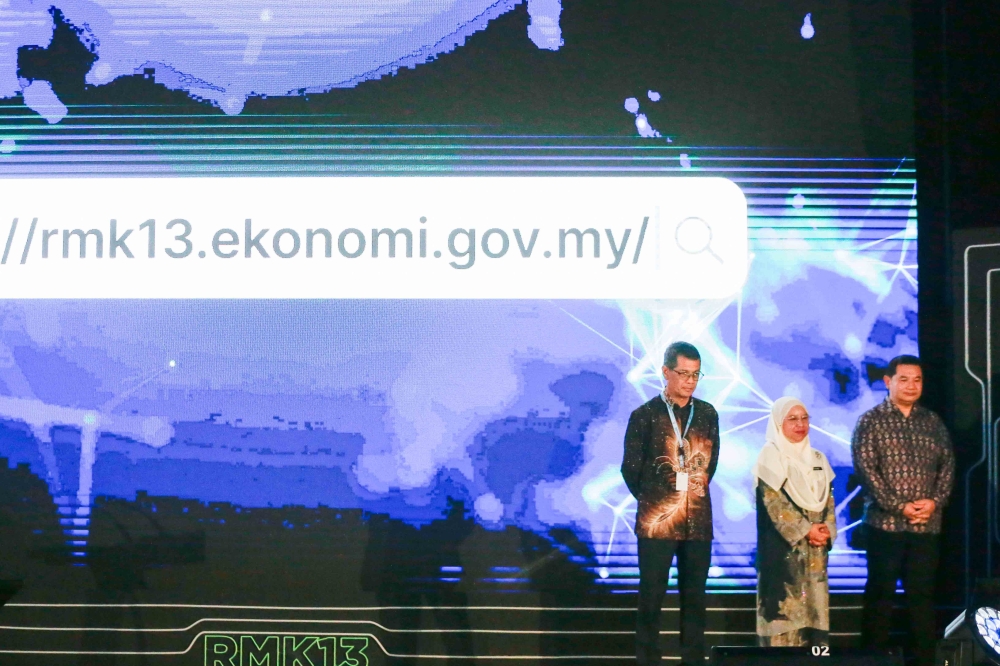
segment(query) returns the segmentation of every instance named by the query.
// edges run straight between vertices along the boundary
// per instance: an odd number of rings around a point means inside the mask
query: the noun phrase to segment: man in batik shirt
[[[663,392],[631,413],[625,437],[622,475],[630,491],[638,502],[635,530],[637,536],[640,580],[636,637],[637,662],[642,666],[661,663],[662,652],[659,645],[660,611],[668,583],[671,564],[676,554],[680,597],[680,639],[682,664],[703,666],[705,651],[705,586],[710,565],[713,534],[712,510],[709,486],[718,462],[719,438],[718,415],[712,404],[691,397],[702,375],[699,351],[688,342],[675,342],[666,350],[662,372],[667,383]]]
[[[914,660],[917,666],[933,666],[936,631],[933,607],[934,581],[938,560],[942,510],[951,492],[954,474],[954,459],[949,434],[938,415],[916,403],[922,394],[922,371],[919,358],[901,355],[890,362],[884,379],[889,391],[887,399],[861,417],[853,434],[852,453],[855,470],[859,473],[865,496],[864,522],[867,533],[868,574],[864,597],[864,619],[863,638],[867,646],[880,649],[888,646],[897,580],[903,579]]]

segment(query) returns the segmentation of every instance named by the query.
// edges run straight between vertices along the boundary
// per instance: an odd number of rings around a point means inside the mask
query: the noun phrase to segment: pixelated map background
[[[373,531],[383,518],[406,529],[413,553],[434,524],[462,526],[437,539],[434,575],[447,582],[474,575],[453,550],[473,532],[486,540],[519,533],[516,550],[563,548],[574,568],[571,577],[597,591],[634,592],[637,582],[632,501],[618,473],[627,414],[660,389],[659,365],[667,343],[684,338],[701,348],[707,373],[698,394],[720,408],[723,448],[713,492],[718,526],[710,585],[717,589],[753,590],[754,507],[749,469],[760,447],[771,400],[797,395],[811,408],[815,443],[835,466],[840,533],[830,565],[833,588],[856,591],[864,581],[864,559],[852,537],[860,509],[851,474],[849,438],[857,417],[884,397],[880,369],[893,355],[916,352],[916,187],[911,125],[908,14],[903,5],[839,2],[818,13],[806,3],[765,3],[751,12],[717,4],[561,5],[558,0],[349,3],[148,1],[0,0],[0,166],[3,175],[393,173],[690,174],[731,178],[749,201],[752,263],[743,293],[726,301],[597,302],[471,301],[243,301],[9,302],[0,304],[0,450],[21,487],[51,499],[65,565],[92,563],[123,544],[177,534],[256,533],[249,514],[309,541],[311,525],[352,516]],[[514,592],[534,583],[506,553],[486,550],[477,579]],[[191,562],[167,554],[135,565],[138,569]],[[52,587],[26,585],[21,596],[61,597]],[[115,513],[127,505],[147,521],[136,527]],[[11,576],[39,558],[6,562]],[[331,548],[328,535],[309,542],[317,552]],[[247,542],[277,548],[272,533]]]

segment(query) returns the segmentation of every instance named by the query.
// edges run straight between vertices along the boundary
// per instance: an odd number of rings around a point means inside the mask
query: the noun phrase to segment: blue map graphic
[[[85,82],[101,86],[121,77],[152,70],[158,83],[214,104],[230,114],[239,114],[249,96],[302,95],[355,85],[428,62],[463,45],[468,36],[483,29],[493,19],[513,9],[524,0],[391,0],[375,4],[308,0],[262,0],[203,3],[186,0],[57,0],[50,5],[26,0],[0,1],[0,99],[24,93],[25,103],[53,123],[67,115],[48,83],[17,78],[18,49],[43,49],[50,43],[55,24],[65,21],[73,26],[93,57]],[[558,50],[563,43],[559,26],[561,0],[528,0],[530,21],[526,37],[540,49]]]
[[[0,313],[0,454],[44,479],[60,510],[67,537],[82,548],[87,544],[90,507],[96,498],[169,497],[248,508],[317,507],[368,511],[419,525],[438,520],[456,500],[487,530],[514,527],[538,533],[567,528],[586,536],[597,558],[599,579],[628,586],[634,564],[619,549],[630,542],[635,505],[619,474],[625,425],[631,410],[660,391],[662,349],[673,339],[691,339],[702,351],[706,375],[698,394],[720,408],[722,446],[715,488],[717,546],[749,558],[755,537],[750,467],[759,450],[771,401],[782,395],[798,395],[811,409],[814,445],[826,452],[835,468],[841,552],[850,553],[850,435],[858,416],[884,398],[879,372],[893,355],[916,351],[913,199],[879,196],[851,205],[893,206],[911,218],[897,231],[875,240],[842,240],[836,251],[774,252],[774,226],[753,229],[754,262],[742,294],[726,300],[637,302],[426,301],[155,301],[7,302]],[[794,215],[824,201],[821,194],[795,192],[782,210]],[[787,231],[779,246],[811,245],[816,231]],[[721,580],[731,572],[715,566],[712,576]],[[905,183],[890,184],[894,195],[905,192]]]

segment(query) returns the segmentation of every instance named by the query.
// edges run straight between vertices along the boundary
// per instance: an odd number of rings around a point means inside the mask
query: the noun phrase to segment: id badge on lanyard
[[[678,454],[680,470],[677,471],[675,485],[677,491],[682,492],[687,492],[689,487],[689,474],[686,470],[686,465],[687,449],[689,444],[685,437],[689,431],[694,415],[694,404],[691,405],[687,422],[683,431],[681,431],[679,422],[674,413],[672,406],[669,401],[665,399],[664,401],[671,419],[671,424],[678,439]]]

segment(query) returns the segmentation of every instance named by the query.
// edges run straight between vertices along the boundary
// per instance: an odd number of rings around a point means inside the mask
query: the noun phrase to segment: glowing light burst
[[[916,182],[912,180],[896,181],[887,178],[881,184],[897,186],[875,188],[868,199],[850,202],[851,208],[845,213],[844,208],[845,200],[825,196],[822,189],[795,189],[787,201],[788,216],[812,222],[812,233],[797,234],[806,244],[811,250],[820,249],[823,244],[816,241],[837,242],[827,259],[812,260],[815,264],[861,281],[876,295],[880,304],[891,294],[898,280],[904,280],[914,290],[918,287],[916,253],[917,249]],[[862,240],[863,233],[871,229],[866,222],[884,227],[886,218],[895,219],[905,216],[905,225],[903,229],[869,240]],[[848,231],[842,227],[841,216],[848,213],[856,218],[854,228]],[[908,201],[901,201],[899,184],[910,184]],[[822,234],[825,229],[836,230],[837,238]],[[894,177],[902,168],[904,158],[894,172]]]
[[[866,191],[867,197],[835,198],[837,191],[818,188],[789,189],[777,213],[748,195],[751,211],[751,252],[759,256],[751,263],[751,277],[744,292],[729,300],[624,301],[617,303],[624,317],[626,349],[619,337],[577,320],[622,353],[630,365],[626,377],[640,400],[647,400],[663,390],[662,353],[673,340],[688,340],[700,349],[705,376],[699,388],[699,396],[715,405],[719,412],[723,452],[714,485],[722,494],[723,509],[730,520],[741,520],[755,511],[752,489],[748,490],[748,471],[757,450],[743,444],[744,431],[762,429],[774,399],[764,390],[744,361],[742,347],[748,338],[744,326],[744,299],[767,287],[780,288],[782,280],[773,278],[770,273],[785,273],[784,284],[805,278],[807,269],[816,268],[845,277],[860,285],[880,304],[905,284],[911,294],[917,289],[915,183],[911,191],[900,189],[913,181],[891,178]],[[584,498],[596,518],[591,524],[602,573],[612,561],[621,561],[621,549],[615,546],[634,542],[635,503],[616,468],[610,467],[584,486]],[[847,518],[848,505],[857,490],[835,507],[840,527],[836,552],[853,554],[846,546],[846,535],[854,526]],[[838,446],[849,447],[849,440],[823,423],[813,423],[812,431]],[[844,351],[852,358],[859,356],[857,336],[847,336],[842,344],[853,347]],[[888,228],[887,217],[895,222],[895,229],[872,238],[872,231]],[[733,307],[735,316],[720,317]],[[900,217],[905,218],[905,226],[899,230]]]

